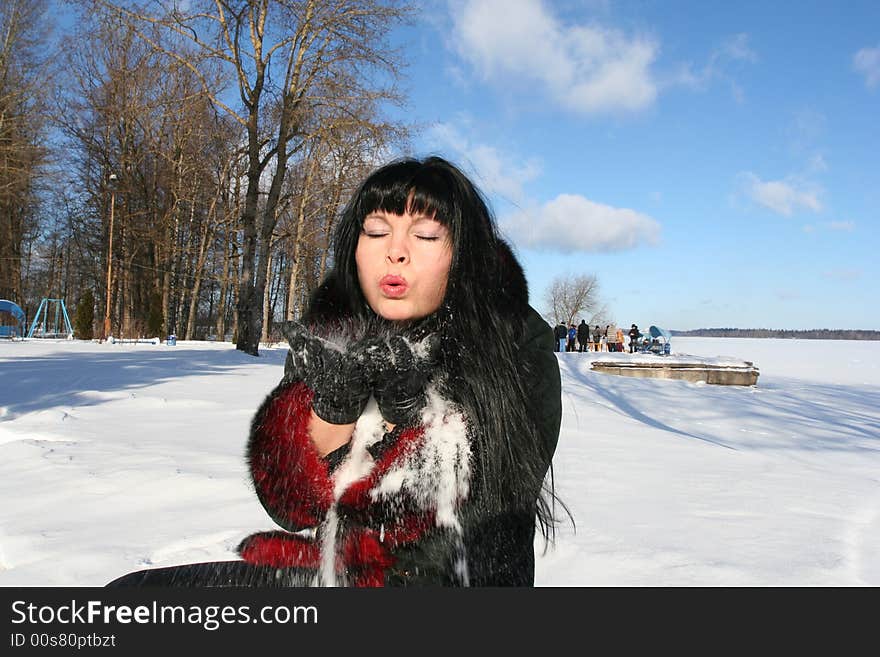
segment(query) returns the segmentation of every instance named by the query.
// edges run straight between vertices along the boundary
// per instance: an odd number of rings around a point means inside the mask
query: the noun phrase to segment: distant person
[[[618,326],[616,333],[616,346],[615,350],[619,352],[624,352],[624,340],[625,338],[622,329]]]
[[[568,332],[564,323],[558,322],[554,330],[556,342],[556,352],[562,352],[566,351],[567,334]]]
[[[600,338],[600,345],[601,351],[610,351],[608,345],[608,334],[610,325],[606,325],[606,326]]]
[[[578,351],[580,353],[587,351],[589,351],[590,333],[589,327],[586,323],[583,318],[577,329]]]
[[[568,342],[567,351],[572,352],[576,351],[576,346],[577,330],[574,324],[570,324],[568,331]]]
[[[593,350],[597,352],[600,351],[600,342],[601,334],[599,325],[596,325],[593,331],[592,344],[593,342]]]
[[[632,324],[629,332],[630,344],[629,342],[630,353],[634,353],[636,349],[638,339],[641,335],[638,328],[636,324]]]

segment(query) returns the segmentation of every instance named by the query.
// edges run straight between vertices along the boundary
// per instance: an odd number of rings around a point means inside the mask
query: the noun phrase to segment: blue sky
[[[626,326],[632,323],[676,329],[707,327],[880,329],[877,252],[880,241],[880,3],[660,1],[423,0],[417,21],[394,35],[409,61],[404,88],[410,100],[403,114],[421,125],[414,142],[415,155],[440,154],[460,164],[488,194],[502,229],[520,254],[530,284],[533,305],[542,311],[545,288],[556,275],[596,274],[612,320]]]

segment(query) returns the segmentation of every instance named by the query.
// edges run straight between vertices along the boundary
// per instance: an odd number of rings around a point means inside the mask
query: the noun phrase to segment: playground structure
[[[14,323],[4,323],[0,324],[0,338],[9,338],[24,337],[26,329],[26,318],[22,309],[15,303],[9,300],[0,299],[0,322],[4,319],[3,313],[7,313],[12,319]]]
[[[0,299],[0,338],[12,338],[63,339],[73,340],[74,334],[64,299],[43,298],[39,306],[33,321],[28,330],[24,311],[15,303],[8,300]],[[130,338],[119,338],[109,335],[106,340],[111,344],[160,344],[161,340],[157,338],[134,337]],[[172,346],[176,344],[176,336],[171,335],[168,342]]]
[[[73,339],[73,329],[70,322],[65,303],[63,299],[55,299],[43,298],[28,332],[26,338],[58,338]],[[50,322],[50,309],[54,303],[54,311]]]

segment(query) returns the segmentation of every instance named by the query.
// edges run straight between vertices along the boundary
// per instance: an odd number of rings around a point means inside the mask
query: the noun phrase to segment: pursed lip
[[[385,275],[379,282],[380,288],[385,295],[389,297],[400,297],[404,295],[408,288],[407,282],[403,277],[395,275]]]

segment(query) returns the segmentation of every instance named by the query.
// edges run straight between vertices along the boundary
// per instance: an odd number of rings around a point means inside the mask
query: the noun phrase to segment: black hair
[[[333,269],[316,292],[304,319],[309,323],[336,323],[347,318],[377,320],[361,291],[354,255],[366,216],[378,210],[396,214],[421,214],[432,217],[448,228],[453,256],[444,298],[439,311],[406,327],[415,334],[435,330],[440,336],[440,360],[446,372],[444,394],[462,406],[474,425],[472,490],[490,513],[527,510],[536,514],[544,538],[552,539],[557,521],[554,512],[556,497],[553,484],[552,451],[540,434],[527,389],[519,347],[530,311],[527,285],[522,269],[508,244],[499,236],[492,213],[478,188],[455,166],[443,158],[431,156],[422,160],[409,158],[398,160],[377,169],[361,184],[342,213],[335,232]],[[332,302],[315,303],[318,297]]]

